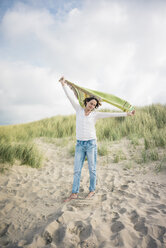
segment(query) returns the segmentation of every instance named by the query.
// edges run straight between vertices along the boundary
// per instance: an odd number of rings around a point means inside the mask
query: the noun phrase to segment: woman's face
[[[88,102],[87,101],[86,108],[86,109],[91,111],[94,110],[95,106],[96,108],[97,102],[95,99],[93,99],[91,100]]]

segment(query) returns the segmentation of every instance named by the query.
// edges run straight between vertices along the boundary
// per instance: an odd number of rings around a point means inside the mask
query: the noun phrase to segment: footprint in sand
[[[120,214],[124,214],[127,210],[125,208],[121,208],[119,211]]]
[[[138,197],[138,201],[141,203],[146,203],[146,201],[143,197],[139,196]]]
[[[145,218],[139,216],[137,212],[135,210],[131,212],[131,216],[130,219],[131,221],[134,225],[134,229],[138,232],[144,235],[147,235],[148,231],[147,225],[146,227],[145,224]]]
[[[124,243],[122,237],[121,237],[119,232],[111,236],[110,240],[111,240],[114,246],[112,247],[124,247]]]
[[[1,237],[2,239],[3,235],[4,237],[7,232],[10,225],[5,223],[1,223],[0,230],[0,239]]]
[[[158,225],[156,226],[154,226],[152,227],[155,238],[161,242],[163,245],[164,241],[164,236],[166,233],[166,227]]]
[[[148,208],[146,212],[148,215],[153,215],[159,213],[159,211],[155,208]]]
[[[107,200],[107,194],[103,194],[101,197],[101,200],[102,202]]]
[[[160,209],[165,209],[166,211],[166,205],[164,204],[160,204],[156,206]]]
[[[116,223],[115,221],[111,227],[111,231],[114,233],[117,233],[124,229],[125,227],[122,222],[118,221],[116,221]]]
[[[148,229],[145,225],[145,218],[141,218],[138,220],[139,221],[135,223],[134,228],[137,232],[144,234],[142,235],[147,235]]]
[[[56,244],[58,246],[63,240],[65,236],[66,232],[66,227],[64,225],[60,225],[59,227],[55,232],[53,236],[53,240]]]
[[[156,239],[154,239],[149,235],[148,235],[144,237],[143,242],[143,247],[150,248],[158,248],[158,246],[155,240]]]
[[[137,223],[138,221],[139,216],[137,212],[134,210],[131,212],[131,216],[130,219],[133,224]]]
[[[43,235],[43,239],[45,240],[45,244],[47,245],[53,242],[51,241],[53,240],[52,237],[48,231],[45,231]]]
[[[164,214],[166,214],[166,205],[164,204],[160,204],[156,206],[158,207],[157,208]]]
[[[79,233],[79,237],[81,241],[84,241],[89,238],[92,233],[92,226],[91,224],[85,225],[82,221],[78,221],[75,223],[76,227],[76,233]]]
[[[132,198],[130,199],[137,197],[135,195],[127,192],[125,192],[125,196],[129,198]]]
[[[122,184],[121,189],[124,190],[128,189],[128,185],[123,185]]]
[[[113,215],[112,222],[116,222],[117,218],[118,220],[120,216],[119,217],[119,213],[115,212],[113,212],[112,215]]]
[[[132,180],[128,180],[127,182],[128,184],[130,183],[134,183],[136,182]]]

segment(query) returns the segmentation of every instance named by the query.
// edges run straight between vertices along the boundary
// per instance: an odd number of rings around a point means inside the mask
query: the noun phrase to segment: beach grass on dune
[[[57,116],[30,123],[24,124],[4,126],[0,126],[0,163],[7,163],[14,164],[15,160],[19,160],[21,164],[25,164],[37,168],[42,165],[43,157],[39,149],[34,143],[35,139],[42,137],[49,139],[57,138],[58,139],[64,139],[65,141],[60,143],[65,145],[67,137],[73,139],[75,136],[75,115],[71,115],[69,116]],[[148,106],[136,108],[136,112],[135,116],[130,117],[108,118],[99,120],[96,125],[97,138],[99,142],[110,141],[118,141],[125,137],[127,137],[136,148],[139,144],[139,140],[143,138],[144,142],[144,148],[142,152],[142,161],[145,162],[150,160],[154,161],[159,159],[158,148],[165,149],[166,145],[166,105],[157,104]],[[98,149],[99,155],[104,156],[108,154],[107,143],[103,143]],[[73,149],[72,147],[70,153],[74,153]],[[114,159],[118,161],[118,158]]]
[[[38,168],[39,167],[42,165],[42,155],[38,150],[38,149],[35,144],[31,143],[17,143],[1,142],[0,145],[0,162],[3,163],[7,162],[11,165],[15,164],[15,160],[19,160],[23,166],[23,164],[25,164],[29,165],[32,167]]]

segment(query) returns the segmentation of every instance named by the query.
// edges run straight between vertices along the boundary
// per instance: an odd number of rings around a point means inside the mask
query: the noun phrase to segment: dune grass
[[[15,161],[15,160],[19,160],[21,163],[22,164],[27,164],[31,166],[31,167],[35,167],[37,168],[41,166],[42,162],[42,154],[40,153],[35,145],[36,144],[28,143],[29,144],[23,143],[15,143],[17,144],[8,143],[2,142],[4,143],[0,143],[0,162],[3,163],[7,162],[11,165],[13,165]]]
[[[136,148],[139,144],[139,139],[144,138],[144,148],[142,152],[142,161],[153,160],[159,159],[157,153],[157,149],[160,148],[165,149],[166,145],[166,105],[157,104],[143,107],[136,108],[136,115],[131,117],[109,118],[99,120],[96,125],[97,137],[99,142],[108,141],[113,141],[122,139],[123,137],[127,137]],[[42,155],[34,143],[35,138],[45,137],[47,139],[56,138],[63,139],[70,136],[72,140],[75,136],[75,115],[71,115],[69,116],[57,116],[30,123],[17,125],[0,126],[0,163],[8,163],[13,164],[15,160],[19,160],[22,164],[26,164],[37,168],[42,165]],[[98,150],[101,156],[107,155],[108,151],[106,145],[103,144]],[[70,152],[73,154],[73,147]]]
[[[109,152],[108,149],[108,142],[104,141],[103,141],[99,143],[98,146],[98,155],[101,156],[107,156]]]
[[[126,158],[126,157],[122,150],[117,150],[115,155],[114,156],[114,160],[113,161],[114,163],[118,163],[119,161],[127,159]]]

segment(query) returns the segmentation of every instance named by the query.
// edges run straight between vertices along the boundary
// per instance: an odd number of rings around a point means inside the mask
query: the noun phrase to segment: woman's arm
[[[59,81],[61,82],[62,86],[63,89],[70,102],[75,110],[77,111],[80,106],[80,105],[75,102],[70,96],[67,90],[67,87],[66,86],[64,77],[62,77]]]

